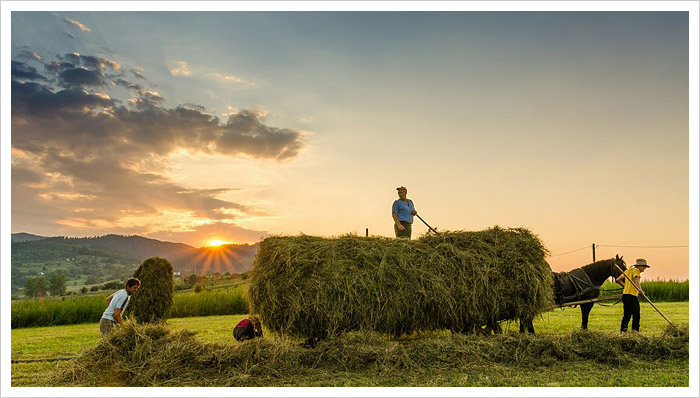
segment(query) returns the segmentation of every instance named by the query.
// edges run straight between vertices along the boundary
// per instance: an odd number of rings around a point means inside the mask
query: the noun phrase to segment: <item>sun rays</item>
[[[209,275],[217,272],[222,273],[230,273],[241,272],[238,268],[241,258],[240,254],[231,248],[234,244],[216,239],[210,241],[208,246],[200,248],[200,253],[197,254],[193,261],[196,266],[197,273],[201,275]]]

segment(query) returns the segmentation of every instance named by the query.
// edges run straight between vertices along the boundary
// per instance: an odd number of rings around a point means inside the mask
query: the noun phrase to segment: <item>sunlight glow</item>
[[[223,245],[228,243],[220,240],[212,240],[210,241],[209,242],[209,246],[218,246]]]

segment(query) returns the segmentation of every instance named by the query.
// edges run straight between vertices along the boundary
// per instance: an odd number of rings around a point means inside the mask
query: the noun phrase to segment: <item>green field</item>
[[[68,299],[24,300],[13,301],[11,305],[11,328],[66,325],[98,322],[106,306],[106,294],[98,295],[88,295],[66,298]],[[172,317],[182,317],[241,314],[247,313],[247,305],[245,298],[246,285],[239,285],[226,288],[207,290],[197,293],[190,291],[177,292],[174,296],[170,313]]]
[[[614,358],[604,358],[606,353],[601,353],[601,358],[581,359],[530,365],[525,364],[462,362],[453,366],[436,358],[435,363],[429,360],[415,369],[410,359],[376,365],[364,367],[287,369],[281,365],[274,373],[257,374],[253,365],[249,373],[228,380],[200,378],[181,382],[177,380],[159,385],[187,385],[191,386],[226,385],[257,386],[688,386],[689,378],[688,359],[678,358],[615,362]],[[90,324],[12,329],[12,359],[52,358],[72,356],[96,346],[101,340],[96,323]],[[172,332],[185,329],[195,332],[197,341],[221,345],[226,350],[255,349],[254,342],[236,343],[231,336],[233,326],[243,315],[170,319],[167,324]],[[72,361],[12,364],[12,386],[51,386],[70,385],[53,378],[57,369],[66,369]],[[534,322],[539,338],[573,335],[575,339],[583,337],[576,334],[580,323],[580,311],[576,308],[550,311]],[[621,305],[606,307],[596,305],[592,311],[589,323],[590,331],[606,338],[626,338],[617,333],[622,312]],[[642,303],[642,339],[661,336],[666,326],[666,321],[647,304]],[[456,340],[445,332],[406,337],[399,341],[381,343],[414,347],[424,344],[445,344]],[[688,326],[688,302],[683,302],[658,303],[657,307],[678,326]],[[500,338],[508,338],[509,344],[518,343],[517,324],[504,324],[504,336],[480,337],[479,344],[498,343]],[[264,340],[270,342],[273,350],[290,353],[290,348],[276,336],[266,333]],[[328,360],[329,355],[340,355],[339,349],[324,350],[325,357],[317,360]],[[637,377],[629,378],[629,369],[634,369]],[[274,361],[275,357],[268,357],[267,367]]]

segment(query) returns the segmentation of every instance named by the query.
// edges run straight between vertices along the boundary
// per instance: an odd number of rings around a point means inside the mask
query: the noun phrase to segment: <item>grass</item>
[[[652,280],[646,281],[642,280],[641,286],[645,293],[654,303],[659,302],[689,301],[689,281],[663,280]],[[601,296],[618,294],[622,294],[622,288],[618,285],[608,280],[603,284],[602,289]]]
[[[658,359],[623,365],[591,360],[568,361],[547,366],[515,366],[504,362],[472,364],[466,362],[460,366],[445,366],[406,370],[390,364],[378,372],[377,368],[333,369],[299,369],[295,372],[260,375],[242,375],[234,381],[239,385],[278,386],[688,386],[688,359]],[[96,346],[101,340],[96,323],[77,325],[16,329],[12,329],[12,359],[27,359],[75,355]],[[242,347],[232,339],[232,327],[244,315],[172,319],[167,322],[172,331],[189,330],[195,332],[197,341],[233,347]],[[580,310],[572,308],[550,312],[535,320],[535,328],[541,338],[568,336],[577,330],[580,322]],[[67,363],[40,362],[12,364],[12,386],[37,386],[58,385],[51,377],[54,371]],[[589,328],[593,332],[616,338],[622,311],[622,306],[602,307],[597,306],[592,310]],[[647,304],[642,304],[642,336],[657,337],[662,335],[666,322]],[[688,303],[660,303],[656,306],[675,323],[680,326],[688,325]],[[448,332],[441,335],[437,333],[405,338],[406,343],[423,344],[417,337],[423,337],[436,344],[451,337]],[[211,380],[193,379],[182,385],[210,385]],[[506,335],[513,336],[518,325],[510,325],[506,330]],[[280,341],[267,331],[264,340]],[[636,378],[629,378],[629,367],[635,368]]]
[[[11,303],[11,324],[13,328],[59,325],[65,325],[98,322],[106,308],[105,293],[98,296],[93,295],[65,299],[27,300],[15,301]],[[236,287],[231,289],[196,292],[175,293],[171,316],[174,317],[243,314],[248,311],[245,299],[245,287]]]

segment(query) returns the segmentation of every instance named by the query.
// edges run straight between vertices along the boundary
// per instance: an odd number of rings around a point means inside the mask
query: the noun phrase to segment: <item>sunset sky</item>
[[[43,235],[91,236],[109,234],[133,234],[200,247],[212,240],[253,243],[268,235],[301,233],[328,236],[350,233],[393,236],[391,209],[398,185],[406,186],[419,214],[437,230],[479,230],[493,226],[525,227],[539,235],[553,256],[547,259],[555,271],[569,270],[592,262],[591,243],[598,243],[597,259],[623,255],[628,264],[643,256],[651,266],[644,278],[689,278],[689,13],[685,12],[15,12],[11,15],[11,231]],[[414,239],[428,230],[416,218]]]

